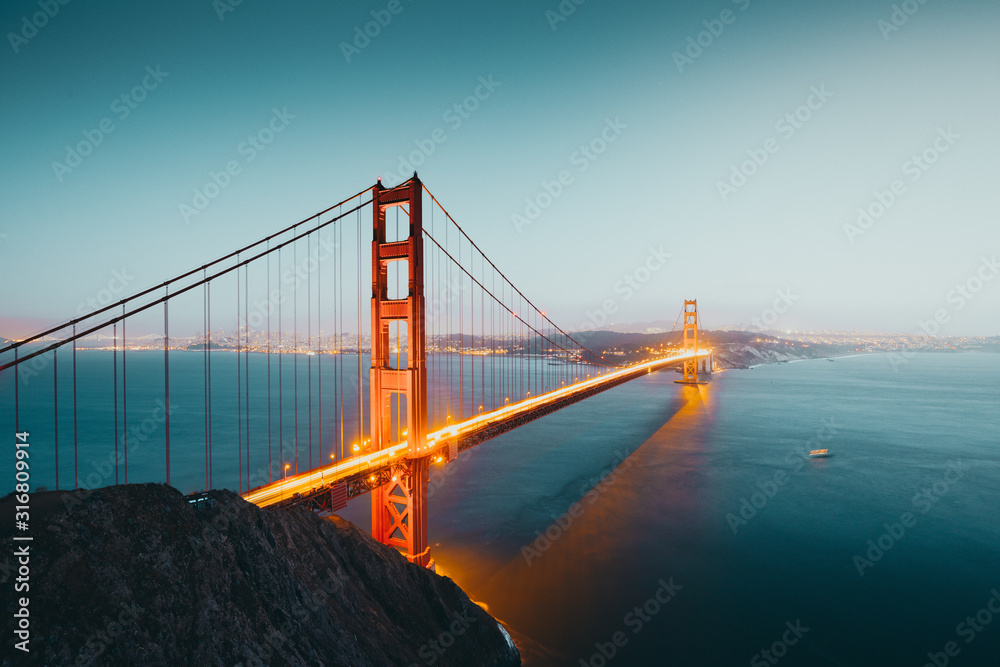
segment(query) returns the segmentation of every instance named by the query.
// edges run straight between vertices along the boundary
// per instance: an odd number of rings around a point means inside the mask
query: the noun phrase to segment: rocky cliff
[[[30,600],[30,654],[13,649],[10,629],[4,642],[3,664],[82,665],[519,665],[521,660],[510,639],[494,619],[472,602],[451,580],[414,565],[338,516],[325,519],[305,510],[262,510],[227,491],[212,491],[198,509],[175,490],[162,484],[107,487],[90,493],[44,492],[31,495],[30,589],[26,594]],[[0,537],[12,546],[14,500],[9,496],[0,502]],[[4,594],[4,618],[13,619],[15,596]],[[3,586],[10,592],[16,572],[8,574]]]
[[[784,362],[796,360],[820,358],[840,356],[851,350],[844,347],[825,345],[789,345],[779,342],[761,342],[742,344],[732,343],[719,346],[715,348],[715,360],[721,369],[745,369],[755,365]]]

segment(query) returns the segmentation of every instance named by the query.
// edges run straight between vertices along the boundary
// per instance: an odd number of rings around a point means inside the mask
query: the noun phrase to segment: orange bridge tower
[[[427,410],[427,383],[424,346],[424,326],[425,322],[422,212],[422,185],[415,173],[410,180],[394,188],[384,188],[380,181],[373,189],[373,238],[372,249],[373,271],[371,314],[370,429],[372,450],[381,450],[398,443],[391,442],[392,398],[405,403],[406,431],[398,424],[398,431],[406,434],[407,449],[405,471],[372,491],[372,536],[380,542],[398,549],[411,561],[427,567],[432,564],[427,543],[427,491],[429,458],[426,448]],[[408,275],[408,290],[405,298],[388,299],[388,265],[393,262],[405,262]],[[409,215],[408,237],[388,242],[386,231],[386,210],[398,205]],[[405,364],[400,360],[398,368],[391,365],[389,326],[393,321],[405,326]]]
[[[698,323],[697,300],[685,300],[683,315],[683,331],[682,348],[685,353],[698,351]],[[704,372],[711,373],[712,356],[701,359],[694,357],[684,362],[682,379],[675,382],[686,384],[701,384],[705,382],[699,379],[699,364]]]

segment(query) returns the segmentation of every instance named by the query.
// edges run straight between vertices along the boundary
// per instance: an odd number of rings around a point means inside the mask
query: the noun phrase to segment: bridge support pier
[[[372,491],[372,535],[379,542],[398,549],[411,561],[427,567],[432,566],[433,561],[430,556],[427,541],[427,497],[429,456],[411,460],[411,472],[397,480]]]
[[[407,457],[410,461],[409,472],[372,492],[372,535],[379,542],[397,548],[412,562],[425,566],[432,564],[427,543],[427,517],[426,506],[429,459],[426,448],[427,410],[426,404],[427,386],[424,347],[424,280],[422,214],[422,186],[415,173],[411,180],[388,190],[379,182],[373,187],[373,271],[371,312],[372,322],[370,394],[371,450],[382,450],[392,445],[392,397],[405,402]],[[408,290],[405,298],[388,299],[388,265],[394,262],[406,262],[408,271]],[[388,241],[386,230],[386,210],[397,206],[403,207],[409,218],[407,238]],[[392,322],[405,326],[406,348],[406,366],[392,367],[389,328]],[[404,433],[404,424],[397,424],[398,433]]]

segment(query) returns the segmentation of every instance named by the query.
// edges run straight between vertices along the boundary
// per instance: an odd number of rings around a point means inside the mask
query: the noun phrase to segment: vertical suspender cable
[[[338,254],[337,307],[339,324],[335,327],[338,339],[337,346],[337,355],[339,370],[339,414],[340,430],[339,434],[340,454],[342,460],[345,456],[344,386],[344,361],[342,357],[343,351],[343,338],[344,318],[343,314],[344,302],[343,275],[343,223],[338,223],[337,231],[338,235]]]
[[[465,282],[464,276],[460,270],[457,273],[459,281],[459,327],[458,331],[459,339],[459,373],[458,412],[457,421],[461,421],[464,416],[464,355],[463,351],[464,347],[464,298],[463,289]],[[458,261],[462,262],[462,237],[458,236]],[[461,263],[457,268],[461,269]]]
[[[283,358],[282,315],[282,305],[283,301],[282,288],[282,274],[281,267],[282,249],[278,248],[278,255],[278,361],[279,395],[278,407],[279,420],[279,474],[284,475],[284,442],[283,419],[283,374],[282,370]]]
[[[74,489],[79,488],[78,479],[78,433],[77,372],[76,356],[77,356],[76,326],[74,324],[73,329],[73,353],[72,357],[73,373],[73,413],[74,435]]]
[[[166,484],[169,486],[171,482],[170,477],[170,420],[169,365],[169,319],[168,310],[169,298],[164,301],[164,386],[165,408],[166,479]],[[169,287],[165,287],[165,296],[169,297],[169,292]]]
[[[297,285],[299,267],[297,261],[297,241],[292,241],[293,253],[293,272],[297,280],[293,285],[293,412],[294,434],[294,463],[295,473],[299,473],[298,448],[298,391],[299,387],[298,378],[298,334],[297,304],[298,300]],[[293,233],[297,234],[297,227]]]
[[[206,294],[206,301],[205,312],[206,316],[205,325],[205,347],[208,351],[208,380],[206,384],[208,388],[208,488],[212,489],[212,283],[208,282],[205,286]]]
[[[480,308],[481,314],[481,355],[480,359],[481,369],[481,402],[480,406],[485,406],[486,401],[485,398],[485,302],[486,304],[485,294],[481,294],[481,304]],[[485,265],[484,258],[481,253],[481,284],[485,285]]]
[[[209,470],[209,424],[208,401],[209,390],[208,371],[208,346],[209,335],[207,321],[208,306],[207,301],[207,281],[203,286],[203,343],[204,347],[203,352],[203,392],[204,436],[205,464],[205,491],[210,490],[208,468]],[[207,267],[203,272],[203,279],[207,278]]]
[[[118,447],[119,433],[118,410],[118,391],[117,387],[118,383],[117,360],[117,323],[113,328],[113,371],[114,417],[115,466],[115,484],[118,485]]]
[[[402,423],[401,418],[401,403],[399,394],[396,394],[397,430],[396,443],[401,440]],[[401,344],[400,329],[400,321],[396,320],[395,324],[396,332],[396,346],[397,354],[396,365],[397,371],[400,367],[401,356],[400,351]],[[396,278],[396,291],[395,298],[400,298],[400,271],[397,263],[394,263]],[[395,240],[400,240],[399,229],[399,207],[395,207]],[[408,330],[408,336],[413,335]],[[412,363],[408,359],[408,366]]]
[[[241,323],[241,289],[238,266],[241,258],[237,254],[237,268],[235,272],[236,288],[236,339],[237,399],[237,419],[238,433],[237,442],[238,464],[238,491],[242,494],[242,444],[243,440],[242,427],[243,423],[242,410],[242,376],[241,349],[242,339],[240,331]]]
[[[58,348],[53,350],[53,414],[54,436],[55,458],[55,489],[59,490],[59,473],[58,450],[58,444],[59,440],[58,435],[58,368],[57,364],[58,358]]]
[[[272,416],[271,393],[271,349],[272,345],[271,334],[271,314],[272,306],[270,284],[271,279],[270,256],[270,240],[268,240],[267,247],[268,251],[267,256],[266,268],[267,274],[266,286],[267,294],[267,347],[266,351],[267,357],[267,389],[268,423],[268,482],[272,482]]]
[[[122,341],[122,394],[123,416],[123,483],[128,484],[128,459],[127,455],[128,451],[127,444],[128,439],[127,414],[127,374],[126,365],[127,345],[125,311],[125,306],[123,302],[122,309],[122,328],[123,332]]]
[[[470,288],[470,306],[469,310],[470,316],[470,340],[471,354],[475,354],[475,299],[476,287],[470,276],[469,284]],[[476,413],[475,407],[476,403],[476,369],[475,356],[470,359],[471,377],[470,381],[472,405],[472,416]],[[474,270],[474,248],[470,248],[470,260],[468,270],[471,274]]]
[[[358,327],[359,331],[358,342],[358,423],[358,445],[363,448],[364,440],[363,417],[363,381],[362,358],[363,343],[362,328],[362,252],[361,217],[359,208],[357,216],[358,259],[357,263],[358,277]],[[372,331],[370,336],[374,336],[376,332]]]
[[[496,409],[496,380],[495,376],[496,364],[496,349],[495,314],[496,306],[492,300],[490,304],[491,310],[491,410]],[[492,285],[490,293],[495,295],[495,270],[491,272]]]
[[[245,402],[246,450],[246,469],[247,489],[249,492],[250,486],[250,444],[251,434],[250,429],[249,372],[249,365],[250,343],[249,339],[250,331],[249,292],[249,280],[248,276],[249,268],[249,264],[244,266],[244,329],[245,333],[244,362]]]
[[[313,465],[312,452],[312,420],[313,414],[312,391],[312,356],[314,351],[312,345],[311,313],[312,309],[312,303],[311,299],[312,289],[312,274],[310,262],[312,251],[312,235],[307,235],[307,256],[306,267],[309,272],[307,276],[307,344],[309,351],[307,358],[307,383],[308,427],[308,446],[309,456],[307,469],[312,469]]]
[[[437,295],[432,310],[433,315],[432,328],[433,339],[435,343],[435,353],[430,365],[431,374],[433,378],[431,385],[431,414],[429,418],[432,427],[438,424],[438,409],[439,383],[441,349],[439,331],[439,325],[441,302],[445,293],[440,284],[438,255],[436,249],[432,247],[430,256],[431,268],[430,274],[433,279],[433,289],[432,293]],[[431,233],[435,234],[434,221],[434,203],[430,206],[431,220]]]
[[[454,311],[452,304],[453,299],[448,299],[448,371],[447,375],[445,399],[444,411],[446,423],[451,416],[451,400],[452,388],[451,371],[453,359],[451,351],[455,345],[454,328],[455,324],[452,320],[452,315]],[[448,232],[450,225],[445,221],[444,230],[444,246],[450,252],[451,248],[448,244]],[[448,283],[449,289],[452,285],[451,278],[451,271],[453,262],[448,262]]]
[[[15,432],[20,434],[19,419],[19,365],[17,364],[18,356],[18,348],[14,348],[14,382],[15,404],[14,410],[15,416]]]

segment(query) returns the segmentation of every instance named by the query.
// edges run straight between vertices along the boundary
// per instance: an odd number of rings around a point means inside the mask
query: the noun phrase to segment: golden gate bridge
[[[128,482],[129,457],[141,437],[144,478],[150,478],[151,458],[145,435],[135,427],[137,394],[148,395],[151,382],[162,388],[162,480],[169,484],[179,456],[189,492],[228,486],[259,506],[302,504],[321,513],[341,510],[351,498],[371,493],[373,537],[423,566],[433,566],[427,542],[427,497],[429,466],[455,461],[459,453],[505,432],[628,381],[668,367],[680,367],[683,383],[699,383],[699,371],[710,370],[712,350],[699,348],[697,301],[684,300],[682,345],[676,352],[625,366],[609,362],[554,323],[485,254],[416,176],[391,189],[379,183],[258,241],[120,301],[0,347],[0,379],[12,377],[14,430],[21,431],[22,401],[42,402],[52,415],[47,424],[30,426],[52,448],[33,446],[33,480],[48,472],[55,488],[81,488],[80,463],[106,451],[113,476],[83,472],[86,487]],[[95,336],[108,342],[110,369],[81,371],[77,362]],[[171,306],[175,323],[200,319],[201,332],[194,341],[171,335]],[[79,422],[83,415],[87,424],[112,422],[113,447]],[[150,347],[162,351],[162,380],[150,380]],[[201,354],[201,378],[188,360],[180,372],[177,356]],[[213,332],[213,321],[237,324],[234,333]],[[21,375],[27,373],[44,377],[22,389]],[[70,365],[59,381],[60,349]],[[182,414],[171,410],[171,397],[186,403]],[[204,467],[204,481],[193,482],[193,468]],[[72,485],[59,483],[69,468],[72,461]],[[368,259],[372,270],[370,298],[366,296]],[[369,213],[372,227],[370,251],[365,240]],[[162,335],[128,333],[162,327]],[[100,405],[80,408],[98,394]],[[368,360],[364,363],[367,326]]]

